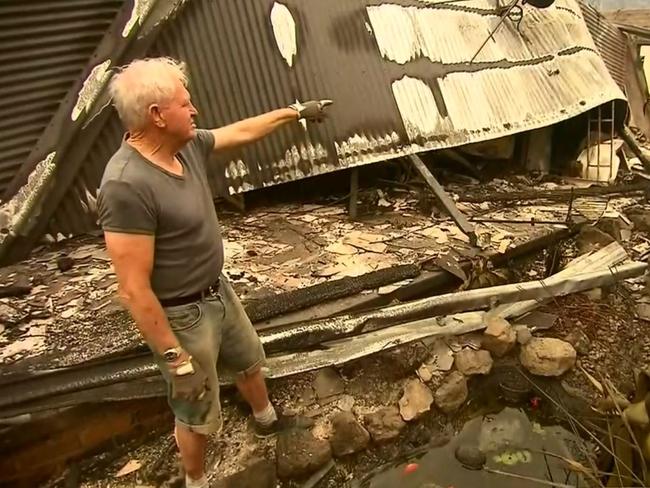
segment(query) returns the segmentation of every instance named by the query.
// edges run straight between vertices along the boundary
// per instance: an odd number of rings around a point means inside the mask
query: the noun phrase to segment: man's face
[[[180,81],[178,81],[176,90],[172,99],[166,103],[159,105],[159,119],[162,124],[162,128],[171,136],[183,142],[187,142],[195,136],[196,130],[196,126],[193,119],[198,112],[191,102],[189,93]]]

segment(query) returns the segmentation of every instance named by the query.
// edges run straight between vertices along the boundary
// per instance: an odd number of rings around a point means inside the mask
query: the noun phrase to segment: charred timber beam
[[[626,195],[645,192],[650,188],[650,183],[646,182],[631,184],[613,185],[604,187],[598,186],[586,188],[581,188],[550,190],[535,190],[516,192],[501,193],[497,192],[483,195],[469,194],[463,194],[459,195],[459,200],[463,202],[474,203],[537,200],[569,201],[573,194],[573,198],[592,196],[615,195]]]
[[[618,131],[621,137],[632,151],[639,159],[643,165],[646,171],[650,171],[650,160],[644,153],[639,145],[636,141],[633,135],[625,125]]]
[[[378,270],[356,277],[347,277],[321,283],[311,286],[273,295],[259,300],[246,305],[246,312],[253,324],[282,314],[299,310],[324,302],[353,295],[367,289],[373,289],[389,284],[417,277],[420,273],[420,268],[414,264],[406,264]]]
[[[459,209],[451,198],[429,170],[419,156],[410,154],[409,159],[425,180],[433,192],[436,197],[463,233],[468,236],[472,245],[476,245],[477,241],[477,236],[473,225]]]

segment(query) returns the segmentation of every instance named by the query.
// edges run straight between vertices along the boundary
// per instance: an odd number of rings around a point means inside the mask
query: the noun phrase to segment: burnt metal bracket
[[[477,244],[477,237],[474,226],[458,208],[454,202],[444,189],[429,170],[419,156],[410,154],[409,159],[425,180],[432,190],[436,197],[463,233],[469,237],[470,244],[474,246]]]
[[[349,206],[348,210],[349,216],[353,220],[357,218],[358,213],[357,208],[358,195],[359,181],[359,171],[358,167],[353,167],[355,168],[351,168],[350,175],[350,185]]]

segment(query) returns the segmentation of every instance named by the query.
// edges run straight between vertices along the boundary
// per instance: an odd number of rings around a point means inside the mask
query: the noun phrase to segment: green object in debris
[[[507,451],[497,455],[493,458],[495,462],[510,466],[522,463],[530,463],[532,460],[532,455],[530,451],[524,450],[517,451]]]

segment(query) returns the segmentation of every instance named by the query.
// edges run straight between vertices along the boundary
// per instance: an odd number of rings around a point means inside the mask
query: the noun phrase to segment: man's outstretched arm
[[[321,100],[294,104],[286,108],[278,109],[219,128],[211,130],[215,141],[214,149],[218,150],[236,147],[256,141],[268,135],[283,125],[302,119],[313,121],[319,121],[326,117],[325,108],[333,102],[326,100]]]

